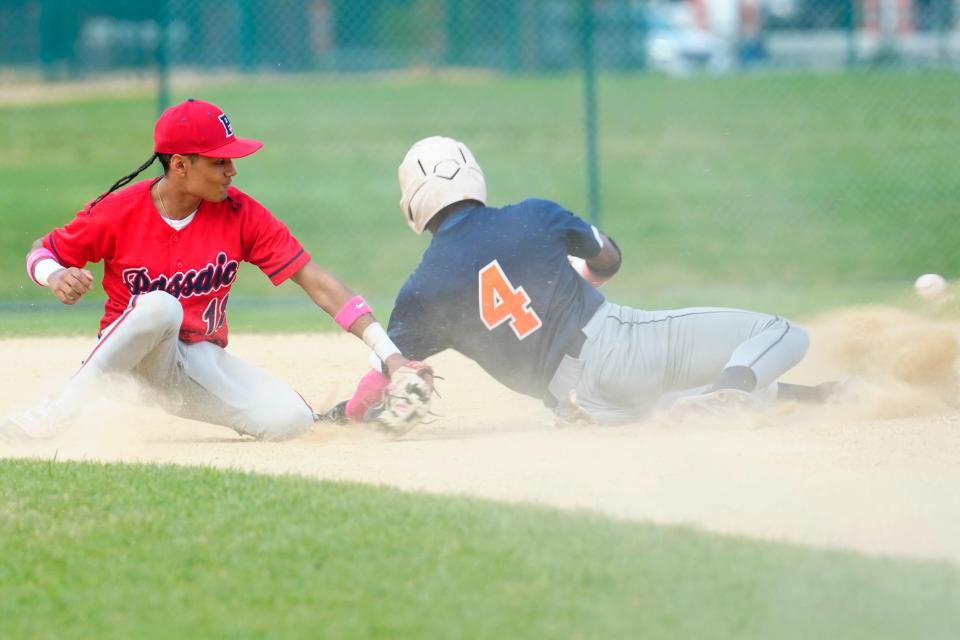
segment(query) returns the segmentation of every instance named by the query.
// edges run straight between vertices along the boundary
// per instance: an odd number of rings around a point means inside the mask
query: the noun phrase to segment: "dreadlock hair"
[[[161,154],[155,153],[139,167],[133,172],[119,179],[105,192],[100,195],[91,203],[90,208],[94,206],[112,192],[130,183],[136,177],[150,166],[159,157],[161,157],[161,163],[163,163],[162,155],[166,155],[166,161],[164,168],[168,166],[170,156],[166,154]]]

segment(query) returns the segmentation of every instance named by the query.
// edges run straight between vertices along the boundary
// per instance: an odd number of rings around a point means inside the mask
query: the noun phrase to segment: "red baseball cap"
[[[247,156],[259,150],[263,145],[262,141],[239,138],[235,135],[230,121],[221,109],[210,103],[192,98],[166,109],[156,123],[154,134],[154,149],[155,153],[174,154],[194,154],[215,158],[239,158]]]

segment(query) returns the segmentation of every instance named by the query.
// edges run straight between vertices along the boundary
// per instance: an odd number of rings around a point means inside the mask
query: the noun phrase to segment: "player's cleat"
[[[816,402],[821,404],[837,398],[845,394],[845,391],[849,386],[846,380],[839,380],[837,381],[829,381],[818,384],[814,386],[816,392],[817,398]]]
[[[868,393],[870,389],[870,385],[861,378],[856,376],[852,376],[835,381],[824,382],[815,387],[821,392],[822,402],[848,401],[862,399],[864,395]]]
[[[349,424],[349,420],[346,415],[346,408],[348,401],[346,400],[336,404],[325,413],[314,413],[314,422],[335,424],[340,425],[345,425]]]
[[[45,402],[36,406],[13,415],[0,422],[0,440],[10,443],[22,443],[41,440],[55,436],[62,421],[57,419],[51,403]]]
[[[728,417],[759,409],[763,404],[762,400],[753,394],[737,389],[720,389],[712,392],[678,398],[669,409],[669,415],[676,420],[681,420],[686,417],[694,415],[716,417]]]
[[[813,386],[785,383],[781,382],[777,383],[777,400],[790,400],[805,404],[823,404],[856,396],[863,388],[862,381],[854,377],[849,377],[840,380],[824,382]]]
[[[9,418],[0,421],[0,443],[15,444],[26,442],[31,439],[16,422]]]

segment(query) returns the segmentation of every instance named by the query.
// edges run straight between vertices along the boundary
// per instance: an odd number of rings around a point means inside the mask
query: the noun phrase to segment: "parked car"
[[[650,69],[677,75],[685,75],[697,72],[723,72],[731,67],[731,58],[726,44],[721,37],[693,25],[689,3],[671,3],[646,6],[643,15],[644,24],[643,28],[646,63]]]

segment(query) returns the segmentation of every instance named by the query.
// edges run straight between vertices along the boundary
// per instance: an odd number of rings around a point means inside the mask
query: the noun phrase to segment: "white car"
[[[681,4],[657,5],[648,7],[644,12],[644,45],[647,64],[650,69],[676,75],[686,75],[697,72],[723,72],[730,68],[731,60],[727,47],[722,38],[708,31],[697,28],[693,25],[688,3]]]

